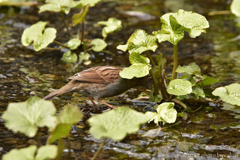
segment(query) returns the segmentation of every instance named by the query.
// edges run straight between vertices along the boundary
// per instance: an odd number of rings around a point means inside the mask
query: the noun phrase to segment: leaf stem
[[[177,45],[174,45],[174,62],[172,74],[172,80],[173,80],[177,78],[177,75],[176,70],[178,66],[178,58]]]
[[[152,69],[150,69],[150,73],[153,79],[154,83],[154,91],[153,95],[155,96],[159,94],[158,81],[157,81]],[[152,66],[153,69],[155,66],[155,64],[149,52],[149,51],[146,52],[148,59],[149,57],[150,62]]]
[[[154,91],[153,95],[156,96],[159,94],[158,87],[158,83],[152,69],[150,69],[150,75],[152,76],[154,84]]]
[[[100,146],[99,147],[98,151],[97,151],[91,159],[91,160],[95,160],[95,159],[98,155],[102,149],[105,144],[107,138],[104,138],[104,139]]]
[[[155,67],[155,64],[149,52],[150,51],[145,52],[147,53],[147,57],[148,57],[153,68]]]
[[[186,109],[187,107],[183,102],[179,100],[174,98],[173,100],[172,98],[172,101],[179,104]]]
[[[70,139],[70,135],[68,135],[67,138],[68,152],[68,159],[71,159],[71,150]]]
[[[65,48],[69,48],[69,47],[62,43],[55,40],[53,42]]]
[[[69,29],[64,17],[63,13],[61,12],[60,11],[60,15],[65,26],[65,28],[66,28],[68,33],[72,39],[74,38],[72,34]]]
[[[84,21],[83,19],[81,26],[82,27],[81,32],[81,43],[83,44],[84,35],[84,31],[85,27],[84,29],[85,25]]]

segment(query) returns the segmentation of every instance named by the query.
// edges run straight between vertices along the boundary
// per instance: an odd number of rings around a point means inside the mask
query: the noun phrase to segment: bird
[[[128,89],[140,86],[146,86],[147,82],[147,77],[136,78],[130,79],[121,78],[119,74],[125,67],[107,66],[96,66],[98,67],[94,67],[87,69],[75,74],[75,75],[68,78],[70,81],[65,85],[59,89],[49,94],[42,99],[47,100],[48,100],[56,96],[62,95],[62,94],[70,92],[79,92],[83,95],[88,97],[95,106],[97,106],[93,99],[111,108],[116,108],[116,107],[105,102],[100,100],[100,98],[103,98],[115,96],[120,94],[128,90]]]

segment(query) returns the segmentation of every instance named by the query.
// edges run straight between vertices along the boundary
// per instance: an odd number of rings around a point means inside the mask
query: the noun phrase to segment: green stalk
[[[158,83],[154,74],[153,73],[152,69],[150,69],[150,75],[152,76],[154,84],[154,91],[153,95],[156,96],[157,96],[159,92],[158,89]]]
[[[60,12],[60,15],[65,26],[65,28],[66,28],[68,33],[73,40],[74,37],[70,31],[66,22],[64,18],[64,16],[62,12]]]
[[[81,35],[81,43],[83,44],[84,35],[84,31],[85,27],[84,29],[85,25],[84,20],[83,19],[82,24],[81,28],[82,26]]]
[[[155,64],[149,52],[150,51],[145,52],[147,53],[147,57],[149,58],[150,62],[154,69],[155,65]]]
[[[150,69],[150,73],[153,79],[154,83],[154,91],[153,95],[155,96],[158,95],[159,91],[157,90],[159,90],[158,85],[158,83],[154,74],[152,70],[152,69]],[[150,62],[152,66],[153,69],[155,67],[155,64],[149,52],[149,51],[146,52],[148,59],[149,57]]]
[[[177,45],[174,45],[174,62],[172,74],[172,80],[173,80],[177,78],[177,75],[176,70],[178,66],[178,58]]]
[[[98,155],[102,149],[105,144],[107,138],[104,138],[104,140],[99,147],[98,151],[94,154],[93,158],[91,158],[91,160],[95,160],[95,159]]]

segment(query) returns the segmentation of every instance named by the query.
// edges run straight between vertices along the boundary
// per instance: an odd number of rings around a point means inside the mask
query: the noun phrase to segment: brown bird
[[[70,92],[76,91],[79,92],[85,96],[88,96],[92,102],[96,107],[96,105],[92,99],[93,99],[112,108],[116,108],[115,107],[107,103],[100,100],[100,98],[110,97],[118,95],[126,91],[131,88],[143,85],[146,85],[147,79],[146,77],[141,78],[125,79],[120,77],[119,72],[123,70],[125,68],[120,67],[110,66],[98,66],[100,67],[95,67],[87,69],[75,74],[75,75],[68,78],[68,79],[72,80],[70,82],[58,90],[51,93],[43,98],[43,99],[47,100],[65,93]]]

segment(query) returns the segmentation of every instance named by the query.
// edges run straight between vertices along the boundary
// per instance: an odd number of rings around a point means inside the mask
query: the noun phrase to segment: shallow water
[[[201,0],[178,0],[126,1],[113,1],[107,0],[90,9],[86,17],[85,38],[101,38],[101,26],[93,25],[100,20],[105,20],[113,16],[123,21],[123,29],[107,37],[108,46],[105,52],[91,53],[91,65],[80,65],[74,70],[75,64],[66,64],[61,59],[63,51],[47,51],[35,52],[31,47],[25,48],[20,43],[22,31],[27,27],[40,20],[48,20],[51,26],[57,26],[58,34],[57,41],[67,41],[69,35],[63,30],[64,26],[57,13],[37,14],[37,8],[31,7],[0,7],[0,115],[4,112],[9,102],[21,102],[33,95],[44,96],[67,83],[67,78],[75,73],[92,66],[103,65],[128,66],[128,54],[115,49],[117,45],[126,43],[129,36],[137,29],[144,29],[149,33],[160,28],[159,16],[169,12],[174,12],[180,8],[200,13],[208,19],[210,26],[206,33],[193,40],[186,34],[184,39],[178,45],[179,57],[179,64],[184,65],[194,61],[201,66],[203,73],[219,79],[222,83],[217,85],[224,85],[239,81],[240,77],[239,66],[240,42],[239,38],[240,28],[240,19],[231,14],[210,16],[209,12],[225,10],[229,10],[230,1],[220,0],[213,1]],[[179,116],[175,124],[162,126],[161,131],[156,125],[151,123],[142,126],[138,133],[127,136],[124,140],[118,142],[108,139],[98,159],[175,159],[220,159],[238,159],[240,155],[240,128],[240,108],[227,104],[219,106],[209,103],[194,104],[188,103],[188,110],[178,109],[179,113],[184,111],[185,117]],[[70,102],[78,105],[84,113],[84,119],[72,128],[71,137],[72,156],[76,159],[89,159],[99,147],[101,140],[95,140],[88,132],[89,127],[86,121],[92,114],[100,113],[107,107],[103,106],[97,108],[91,107],[91,103],[85,98],[78,98],[82,95],[69,93],[53,100],[54,104],[59,109]],[[22,148],[34,143],[35,139],[30,140],[22,134],[14,134],[4,127],[4,121],[0,118],[0,156],[13,148]],[[140,91],[135,88],[122,95],[108,99],[118,106],[128,105],[137,110],[143,110],[145,103],[127,103],[129,99],[136,98]],[[172,45],[167,42],[161,44],[154,56],[161,52],[167,59],[167,72],[171,72],[172,62]],[[40,141],[45,145],[47,130],[43,128],[39,133]],[[77,27],[72,30],[77,32]]]

